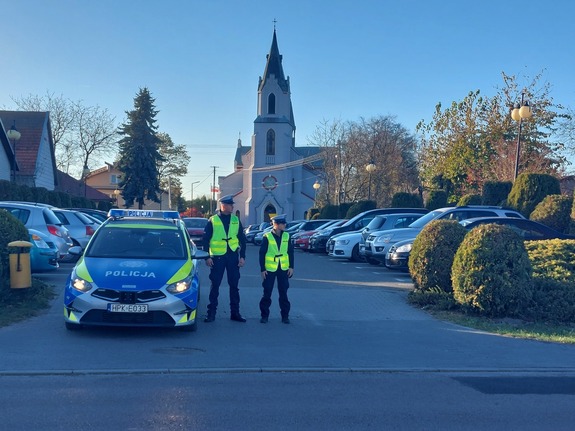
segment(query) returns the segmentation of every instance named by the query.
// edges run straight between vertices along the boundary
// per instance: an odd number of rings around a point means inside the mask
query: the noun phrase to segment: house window
[[[272,92],[268,97],[268,114],[275,114],[275,96]]]
[[[111,178],[110,183],[113,184],[119,184],[121,181],[121,175],[111,174]]]
[[[273,129],[269,129],[267,133],[266,148],[266,155],[275,155],[275,133]]]

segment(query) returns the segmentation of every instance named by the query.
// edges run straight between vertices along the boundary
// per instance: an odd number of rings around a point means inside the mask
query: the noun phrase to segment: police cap
[[[272,222],[276,223],[277,224],[285,224],[287,223],[285,214],[280,214],[282,215],[276,215],[276,216],[272,218]]]
[[[232,195],[228,195],[221,197],[219,200],[220,203],[233,205],[234,204],[233,197]]]

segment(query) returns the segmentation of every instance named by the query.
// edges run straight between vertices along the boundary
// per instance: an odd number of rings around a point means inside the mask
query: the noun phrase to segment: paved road
[[[0,330],[0,415],[4,429],[17,430],[39,429],[142,430],[190,429],[199,430],[354,430],[358,429],[431,430],[571,430],[575,421],[575,346],[514,339],[492,335],[436,320],[404,302],[411,285],[408,277],[379,267],[332,260],[326,256],[298,253],[296,271],[290,290],[292,325],[281,324],[276,295],[269,324],[259,324],[258,303],[261,291],[255,246],[250,247],[241,282],[242,312],[249,320],[245,324],[229,321],[229,311],[222,305],[214,324],[200,323],[197,333],[183,333],[171,330],[98,329],[75,332],[66,331],[62,319],[61,296],[45,314]],[[42,278],[61,287],[68,267]],[[202,269],[202,312],[207,304],[207,269]],[[223,289],[220,304],[227,304],[227,292]]]

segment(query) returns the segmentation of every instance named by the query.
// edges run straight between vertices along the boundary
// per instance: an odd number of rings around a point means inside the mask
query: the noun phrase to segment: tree
[[[111,154],[115,154],[117,141],[115,132],[116,128],[115,118],[110,115],[107,110],[97,106],[93,107],[86,106],[80,101],[73,102],[62,95],[57,96],[53,93],[47,92],[44,96],[32,95],[12,99],[20,110],[31,111],[46,111],[50,113],[50,120],[57,168],[65,173],[80,176],[84,166],[97,165],[104,161],[103,157],[109,158]]]
[[[172,207],[178,208],[182,205],[181,193],[182,187],[180,178],[185,176],[189,172],[187,168],[191,159],[186,149],[185,145],[175,145],[168,133],[158,132],[159,143],[158,150],[162,158],[158,166],[158,171],[160,182],[160,186],[162,190],[171,189]]]
[[[122,195],[127,207],[131,207],[135,200],[138,204],[138,208],[142,210],[146,199],[159,202],[158,194],[161,192],[160,187],[158,166],[164,161],[159,152],[160,140],[157,134],[156,117],[157,113],[153,99],[148,89],[144,87],[140,89],[134,100],[134,110],[126,112],[128,121],[120,127],[119,134],[124,136],[120,141],[120,151],[118,163],[118,168],[123,174],[122,180],[119,185],[122,190]]]
[[[429,123],[422,122],[416,127],[422,136],[419,152],[420,160],[420,176],[425,187],[431,187],[435,178],[442,178],[443,183],[452,185],[450,192],[457,199],[467,193],[479,193],[486,181],[513,181],[517,143],[518,124],[510,118],[510,112],[515,102],[521,99],[521,92],[524,91],[533,111],[532,118],[523,122],[521,138],[520,172],[556,174],[562,172],[566,164],[566,159],[563,154],[563,145],[557,132],[560,119],[570,118],[562,106],[553,102],[548,84],[539,84],[541,74],[537,75],[524,90],[519,90],[516,77],[503,74],[504,87],[492,98],[481,97],[479,90],[470,92],[461,102],[454,102],[443,111],[441,104],[437,104],[433,120]]]

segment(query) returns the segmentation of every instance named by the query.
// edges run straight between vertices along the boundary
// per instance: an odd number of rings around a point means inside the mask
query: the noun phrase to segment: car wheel
[[[361,255],[359,253],[359,244],[356,244],[352,250],[350,260],[353,262],[358,262],[362,260],[363,260]]]
[[[69,322],[65,322],[66,329],[72,331],[77,331],[82,329],[82,325]]]
[[[380,261],[377,260],[372,258],[367,258],[367,262],[372,265],[380,265]]]

